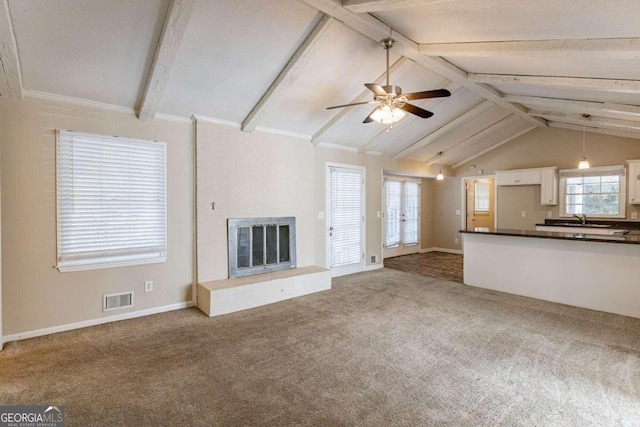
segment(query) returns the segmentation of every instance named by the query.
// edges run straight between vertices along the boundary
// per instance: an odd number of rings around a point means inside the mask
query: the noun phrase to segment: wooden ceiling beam
[[[579,114],[555,113],[534,110],[529,112],[532,116],[541,117],[548,121],[567,123],[581,126],[596,127],[607,129],[633,131],[640,132],[640,121],[633,121],[616,119],[593,116],[589,116],[585,117]]]
[[[612,39],[574,39],[514,41],[478,42],[444,43],[422,44],[418,48],[423,55],[441,57],[487,57],[520,55],[527,56],[568,56],[593,57],[601,59],[640,59],[640,38],[614,38]]]
[[[409,57],[417,63],[449,80],[462,86],[475,94],[499,105],[506,110],[521,117],[536,126],[545,127],[547,123],[540,118],[529,116],[524,108],[504,100],[503,94],[486,85],[472,82],[467,79],[467,73],[449,62],[439,57],[426,56],[420,53],[418,44],[405,36],[395,31],[390,27],[369,14],[356,14],[344,8],[338,0],[303,0],[308,4],[342,22],[349,27],[369,38],[377,42],[387,37],[391,33],[396,42],[393,49],[401,55]]]
[[[0,0],[0,97],[5,98],[13,98],[22,99],[23,95],[21,71],[14,32],[7,0]]]
[[[625,80],[594,78],[568,77],[546,76],[510,75],[485,74],[469,74],[468,79],[475,82],[493,85],[496,84],[520,84],[537,86],[554,87],[570,89],[582,89],[616,93],[640,94],[640,81],[636,80]]]
[[[485,100],[466,111],[444,125],[397,153],[392,157],[395,159],[401,159],[406,157],[418,150],[426,146],[447,133],[464,123],[478,116],[494,106],[494,104]]]
[[[438,156],[427,161],[425,165],[429,166],[440,161],[444,155],[445,156],[449,153],[460,149],[466,146],[471,145],[484,138],[489,134],[499,131],[522,122],[522,121],[517,115],[512,114],[494,123],[473,135],[448,147],[442,156]]]
[[[512,141],[536,128],[536,126],[529,126],[521,131],[507,137],[502,140],[495,143],[483,150],[454,164],[451,168],[455,169],[489,152],[494,150],[503,145]]]
[[[329,129],[349,112],[349,108],[342,108],[335,116],[313,135],[311,140],[314,145],[317,145],[320,141],[321,136],[325,134]],[[401,75],[408,70],[411,66],[415,64],[413,61],[405,57],[402,57],[392,65],[389,70],[389,74],[393,74],[394,76]],[[373,94],[370,90],[365,88],[361,93],[348,103],[364,102],[368,98],[373,100]],[[386,71],[376,79],[373,83],[384,85],[386,81]]]
[[[528,96],[520,95],[506,95],[505,99],[511,102],[520,104],[528,107],[531,106],[551,111],[595,115],[605,117],[615,118],[636,121],[640,120],[640,106],[604,102],[582,101],[560,99]]]
[[[138,113],[138,119],[146,121],[154,118],[167,85],[169,77],[185,33],[195,4],[195,0],[171,0],[157,47],[152,65],[148,74],[144,92]]]
[[[640,139],[640,132],[632,132],[616,130],[599,128],[600,127],[586,127],[585,129],[587,133],[592,133],[609,135],[627,138],[636,139]],[[551,121],[549,123],[549,127],[559,128],[572,130],[582,132],[584,126],[571,124]]]
[[[390,10],[423,6],[437,0],[343,0],[342,3],[344,8],[354,13],[365,13]]]
[[[308,61],[311,53],[315,50],[321,40],[335,21],[329,16],[322,14],[321,18],[314,28],[299,47],[261,98],[244,120],[241,126],[242,132],[251,132],[255,130],[259,123],[271,110],[275,102],[285,89],[291,86],[300,74],[305,65]]]

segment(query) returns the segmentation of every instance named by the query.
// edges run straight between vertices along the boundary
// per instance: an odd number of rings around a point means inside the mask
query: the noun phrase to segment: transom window
[[[560,170],[561,212],[561,216],[583,215],[595,217],[625,217],[625,171],[623,166],[604,167],[592,168],[585,170]]]

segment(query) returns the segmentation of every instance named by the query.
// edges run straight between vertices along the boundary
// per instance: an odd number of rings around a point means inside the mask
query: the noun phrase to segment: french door
[[[385,177],[384,182],[384,257],[389,257],[418,252],[420,248],[420,181]]]
[[[363,271],[364,267],[364,170],[360,168],[354,168],[338,166],[328,166],[328,252],[329,264],[333,277]]]

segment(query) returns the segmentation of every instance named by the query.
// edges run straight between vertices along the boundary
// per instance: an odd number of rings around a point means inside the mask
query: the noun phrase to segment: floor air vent
[[[129,292],[120,293],[105,295],[103,297],[103,311],[108,311],[127,308],[133,307],[134,303],[134,295],[133,290]]]

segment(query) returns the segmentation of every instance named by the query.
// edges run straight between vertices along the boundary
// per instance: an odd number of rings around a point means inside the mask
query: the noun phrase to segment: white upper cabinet
[[[496,181],[498,186],[536,185],[541,185],[541,205],[556,205],[558,202],[558,176],[556,167],[546,167],[544,168],[538,168],[502,171],[496,171]]]
[[[628,160],[629,166],[628,171],[629,181],[628,183],[629,201],[630,204],[640,204],[640,160]]]

